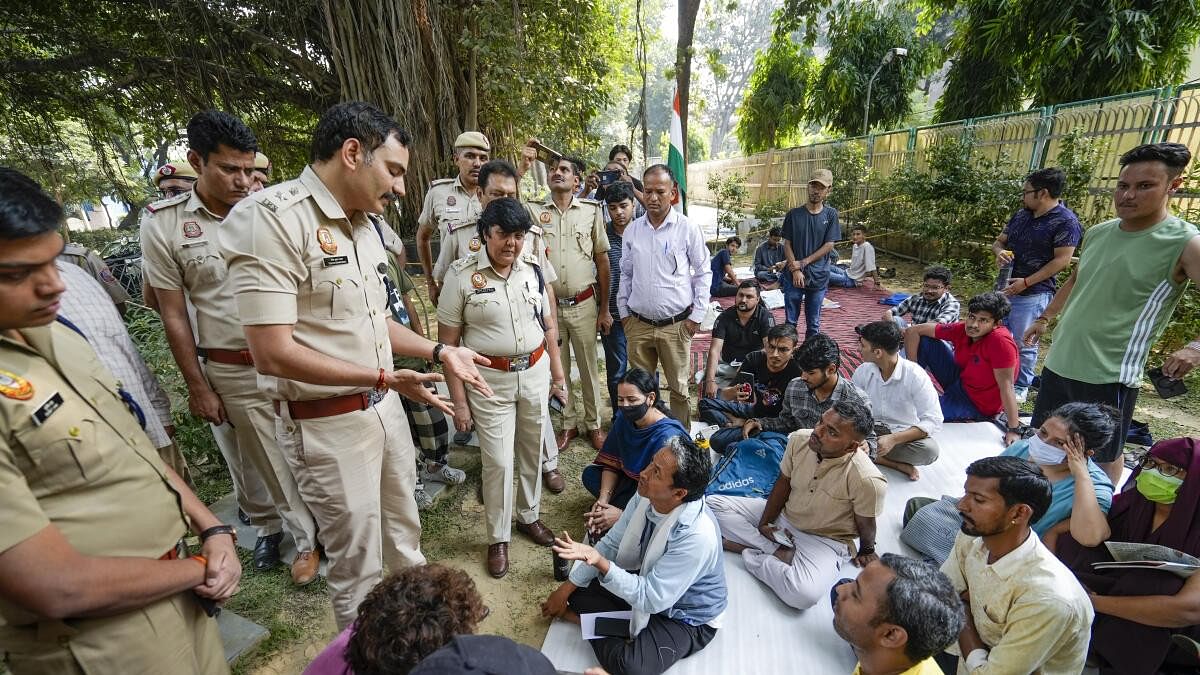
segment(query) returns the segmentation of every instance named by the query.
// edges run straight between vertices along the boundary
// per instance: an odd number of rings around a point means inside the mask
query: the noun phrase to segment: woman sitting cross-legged
[[[610,433],[593,463],[584,469],[581,480],[584,487],[598,499],[585,517],[585,525],[589,533],[598,539],[616,523],[629,500],[636,492],[639,473],[647,466],[668,438],[679,435],[688,436],[687,430],[669,414],[669,409],[661,399],[656,378],[643,369],[632,368],[617,383],[616,413]]]
[[[1196,642],[1200,637],[1200,573],[1185,579],[1167,571],[1148,569],[1094,569],[1091,564],[1114,560],[1105,546],[1085,547],[1067,535],[1061,538],[1055,554],[1069,566],[1088,591],[1096,613],[1092,631],[1091,649],[1102,674],[1148,675],[1162,671],[1197,673]],[[1176,438],[1157,442],[1115,499],[1108,515],[1105,541],[1160,545],[1200,558],[1200,438]]]

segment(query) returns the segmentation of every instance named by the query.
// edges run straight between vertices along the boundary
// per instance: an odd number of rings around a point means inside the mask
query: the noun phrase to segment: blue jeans
[[[945,342],[931,337],[922,337],[918,348],[917,363],[931,372],[941,385],[943,392],[939,400],[945,422],[955,421],[984,420],[989,418],[980,412],[966,394],[962,386],[959,369],[954,360],[954,352]]]
[[[610,396],[610,403],[614,419],[616,410],[616,389],[618,381],[625,375],[628,366],[627,351],[627,345],[623,326],[618,318],[614,314],[614,321],[607,336],[601,333],[601,339],[605,355],[605,365],[607,385]]]
[[[699,418],[706,424],[714,424],[722,427],[709,439],[712,450],[720,454],[724,454],[726,447],[742,439],[742,427],[726,427],[730,416],[737,418],[746,419],[752,416],[754,404],[727,400],[718,398],[704,398],[699,403]]]
[[[1012,334],[1020,353],[1020,367],[1015,379],[1015,387],[1028,388],[1032,381],[1040,345],[1026,346],[1022,340],[1024,333],[1034,321],[1045,309],[1053,298],[1053,293],[1039,293],[1030,295],[1018,295],[1010,297],[1012,309],[1005,322]]]
[[[805,317],[805,340],[820,331],[820,314],[823,301],[827,291],[827,284],[823,284],[819,287],[798,289],[793,286],[791,273],[783,273],[781,275],[782,288],[785,298],[785,313],[787,322],[797,326],[802,304]]]
[[[829,265],[829,280],[828,285],[833,286],[849,288],[857,287],[858,283],[848,275],[847,269],[839,265]]]

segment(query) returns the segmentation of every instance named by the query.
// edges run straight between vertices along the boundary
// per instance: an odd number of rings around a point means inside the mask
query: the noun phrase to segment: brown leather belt
[[[594,296],[595,290],[595,286],[588,286],[586,289],[575,296],[571,298],[562,298],[558,299],[558,304],[561,306],[572,306],[577,305]]]
[[[199,353],[210,361],[223,364],[234,365],[253,366],[254,362],[251,352],[246,350],[205,349],[201,348]]]
[[[487,367],[497,370],[512,372],[517,372],[526,370],[536,364],[545,351],[544,343],[532,352],[526,355],[508,357],[492,356],[484,354],[483,357],[489,360]]]
[[[368,409],[381,401],[386,392],[370,391],[351,394],[325,399],[302,401],[274,401],[273,405],[276,415],[281,415],[281,405],[287,403],[290,418],[295,420],[314,419],[334,416]]]

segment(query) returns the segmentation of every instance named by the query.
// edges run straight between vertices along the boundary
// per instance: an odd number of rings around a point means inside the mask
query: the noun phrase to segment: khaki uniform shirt
[[[818,460],[819,456],[807,446],[811,430],[804,429],[792,433],[780,464],[780,476],[790,480],[791,491],[783,510],[788,522],[801,531],[835,540],[847,544],[852,555],[855,551],[854,540],[859,536],[854,517],[877,517],[883,513],[887,482],[879,470],[863,451],[856,450],[838,458]]]
[[[975,675],[998,673],[1028,673],[1042,675],[1076,675],[1083,671],[1094,613],[1090,600],[1073,573],[1046,548],[1036,534],[1031,532],[1024,543],[992,564],[988,564],[989,553],[982,538],[958,534],[950,555],[941,568],[958,592],[969,590],[972,617],[979,636],[990,649],[986,666],[966,671],[964,659],[960,659],[959,673]],[[956,640],[948,650],[959,654]]]
[[[451,179],[441,179],[432,182],[425,196],[422,210],[418,217],[418,225],[437,229],[440,238],[444,239],[451,224],[474,223],[478,218],[482,210],[477,193],[466,191],[459,177]]]
[[[67,260],[83,269],[91,276],[98,281],[116,305],[130,300],[130,296],[102,258],[95,252],[78,243],[67,243],[59,257]]]
[[[232,291],[227,281],[227,268],[221,252],[219,238],[223,225],[222,220],[206,208],[195,190],[185,194],[146,206],[140,224],[145,279],[154,288],[183,291],[196,312],[194,328],[200,348],[244,350],[247,344],[237,313]]]
[[[351,220],[310,166],[297,179],[281,183],[246,197],[231,213],[222,232],[221,248],[229,267],[229,280],[242,325],[292,325],[295,342],[329,357],[367,367],[392,369],[392,356],[387,319],[386,293],[381,274],[386,274],[387,253],[367,214],[359,213]],[[320,385],[260,375],[260,384],[273,399],[295,401],[314,400],[367,391],[370,387]]]
[[[573,197],[570,206],[564,211],[560,211],[549,198],[546,203],[526,203],[536,225],[541,225],[547,245],[549,259],[558,272],[558,279],[552,284],[557,298],[568,299],[577,295],[597,281],[594,259],[598,255],[605,255],[610,248],[599,202]]]
[[[472,253],[482,251],[484,241],[478,236],[477,219],[469,223],[464,222],[450,225],[449,231],[443,234],[438,258],[433,268],[433,277],[442,284],[451,263]],[[546,284],[553,284],[558,278],[555,268],[549,261],[547,256],[549,249],[544,239],[543,229],[535,223],[526,235],[522,250],[522,255],[529,254],[535,256],[542,271]]]
[[[153,445],[119,397],[115,378],[103,367],[87,341],[67,327],[57,324],[20,330],[28,345],[0,336],[0,552],[6,551],[54,523],[74,548],[85,556],[125,556],[157,559],[173,547],[188,529],[178,493],[169,485],[164,465]],[[0,598],[0,626],[20,626],[38,622],[38,618],[13,603]]]
[[[485,249],[453,262],[440,297],[437,316],[439,322],[462,329],[461,344],[479,353],[494,356],[517,356],[531,353],[545,342],[545,333],[534,312],[548,319],[551,315],[548,299],[544,290],[540,294],[535,258],[527,254],[520,255],[514,262],[507,279],[496,273]]]

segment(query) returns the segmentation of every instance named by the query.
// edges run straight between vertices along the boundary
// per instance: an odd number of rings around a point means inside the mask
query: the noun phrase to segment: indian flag
[[[669,136],[669,148],[667,164],[677,178],[680,196],[680,203],[675,206],[686,211],[686,166],[684,150],[685,149],[680,112],[680,101],[677,87],[673,97],[673,108]]]

